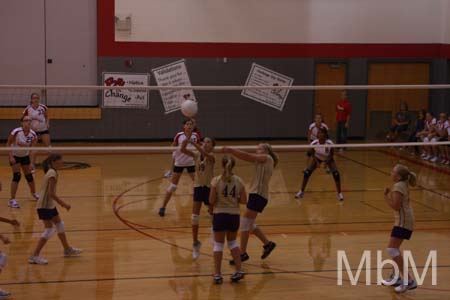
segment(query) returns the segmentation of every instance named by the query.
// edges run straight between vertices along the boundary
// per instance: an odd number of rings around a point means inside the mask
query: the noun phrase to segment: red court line
[[[127,193],[145,184],[155,181],[163,179],[163,176],[158,178],[152,179],[138,184],[127,189],[118,195],[114,200],[112,204],[112,208],[114,213],[119,220],[124,224],[130,228],[143,235],[155,240],[171,246],[191,252],[192,249],[181,246],[175,243],[171,243],[153,235],[149,234],[134,226],[126,219],[121,216],[117,207],[117,202]],[[248,263],[244,264],[248,266],[281,272],[288,274],[294,274],[323,279],[331,280],[335,281],[337,279],[334,277],[330,277],[321,275],[302,272],[296,271],[290,271],[274,267],[271,267],[265,264],[259,265]],[[443,292],[450,292],[450,289],[438,289],[421,287],[421,289],[425,290]],[[212,257],[212,255],[207,253],[202,252],[202,255]],[[343,280],[350,283],[350,280]]]

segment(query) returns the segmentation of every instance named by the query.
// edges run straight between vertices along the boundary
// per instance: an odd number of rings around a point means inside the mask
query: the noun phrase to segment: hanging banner
[[[282,111],[290,90],[275,88],[278,86],[292,86],[294,79],[266,68],[257,64],[253,63],[248,77],[245,84],[247,86],[274,86],[274,89],[270,90],[243,90],[241,94],[243,96],[251,99],[263,104]]]
[[[150,82],[150,74],[122,73],[104,73],[103,74],[103,86],[123,86],[124,89],[119,89],[103,90],[103,108],[126,108],[145,109],[149,109],[149,95],[148,90],[135,90],[137,89],[130,90],[124,88],[127,86],[148,86]]]
[[[191,86],[191,84],[185,63],[185,60],[180,60],[170,64],[159,67],[152,70],[156,80],[158,86]],[[167,114],[175,111],[180,110],[182,101],[189,99],[196,101],[193,89],[189,89],[187,90],[160,90],[160,93],[165,112]]]

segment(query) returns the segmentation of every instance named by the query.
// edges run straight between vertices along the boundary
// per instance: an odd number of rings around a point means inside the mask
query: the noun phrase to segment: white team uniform
[[[180,132],[175,136],[174,140],[175,144],[179,147],[173,154],[174,161],[174,165],[178,167],[182,167],[195,166],[195,162],[194,158],[181,152],[181,145],[183,141],[187,139],[187,137],[184,132]],[[199,141],[197,133],[193,132],[190,137],[190,141],[194,143],[198,143]],[[191,150],[195,150],[195,147],[189,144],[188,143],[187,148],[187,149]]]
[[[19,127],[15,129],[11,132],[11,136],[15,136],[15,142],[11,145],[14,147],[31,147],[33,142],[33,141],[37,139],[37,137],[36,133],[32,130],[31,129],[27,135],[26,136],[22,127]],[[13,156],[18,157],[25,157],[29,155],[29,151],[27,150],[17,150],[12,152]]]
[[[329,129],[327,125],[326,124],[322,122],[319,128],[315,122],[314,122],[309,126],[309,130],[311,131],[309,139],[312,141],[316,140],[319,137],[317,137],[319,130],[319,129],[324,128],[327,130]]]
[[[329,157],[331,152],[332,147],[317,147],[319,148],[314,148],[314,156],[318,159],[322,161],[326,161]],[[333,142],[329,139],[327,139],[323,145],[333,145]],[[311,143],[311,145],[320,145],[318,138]]]
[[[28,105],[25,109],[23,113],[26,116],[30,116],[32,120],[31,127],[35,132],[40,132],[48,130],[45,114],[48,108],[44,105],[43,104],[39,104],[39,108],[35,109],[30,105]]]

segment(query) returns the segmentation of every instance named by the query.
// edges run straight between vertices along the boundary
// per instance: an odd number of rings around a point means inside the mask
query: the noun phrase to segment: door
[[[316,90],[314,100],[314,113],[321,113],[324,117],[325,122],[332,132],[336,130],[336,102],[340,99],[341,91],[337,90]],[[347,80],[346,81],[347,73],[346,75],[347,67],[345,63],[316,63],[315,78],[315,85],[345,85]]]

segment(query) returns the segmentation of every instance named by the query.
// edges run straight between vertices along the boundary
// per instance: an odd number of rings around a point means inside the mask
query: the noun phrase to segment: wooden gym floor
[[[184,175],[175,196],[169,204],[166,217],[162,218],[156,215],[169,180],[161,178],[171,161],[169,154],[139,155],[122,154],[66,155],[65,161],[88,163],[91,168],[61,171],[58,194],[72,205],[70,213],[58,208],[66,226],[69,242],[85,252],[78,258],[63,258],[62,249],[55,235],[41,254],[50,261],[48,266],[28,265],[27,259],[44,229],[35,212],[35,203],[31,199],[24,179],[20,184],[18,198],[22,208],[8,209],[10,171],[6,157],[2,156],[0,179],[3,184],[0,206],[2,216],[18,218],[22,226],[16,231],[7,224],[0,223],[0,231],[11,238],[13,244],[0,246],[9,256],[9,263],[0,276],[0,287],[13,293],[13,299],[283,299],[450,299],[450,168],[436,168],[406,156],[400,158],[418,174],[420,185],[412,191],[411,196],[417,222],[412,240],[404,243],[403,249],[411,249],[420,272],[424,265],[429,250],[438,250],[438,286],[432,286],[430,271],[424,285],[404,295],[396,295],[391,288],[373,284],[366,287],[364,270],[357,286],[351,286],[345,274],[343,287],[337,285],[337,250],[345,250],[352,267],[357,269],[363,250],[373,250],[372,268],[376,262],[375,250],[385,250],[393,220],[393,213],[383,199],[383,189],[390,184],[389,171],[399,159],[392,151],[368,150],[350,150],[336,157],[341,174],[345,199],[343,204],[338,203],[332,178],[321,168],[313,174],[304,199],[298,202],[294,197],[300,183],[305,162],[304,152],[280,153],[281,161],[272,178],[270,202],[264,214],[258,218],[257,223],[278,246],[264,262],[260,258],[262,246],[255,238],[251,238],[248,252],[251,258],[244,266],[247,274],[244,280],[238,284],[229,284],[228,277],[233,270],[224,260],[222,273],[226,274],[224,285],[219,286],[212,284],[212,265],[209,220],[204,209],[201,219],[202,256],[196,261],[192,261],[190,227],[192,187],[188,177]],[[250,164],[239,161],[234,171],[248,183],[253,172]],[[39,169],[36,180],[39,187],[44,173]],[[376,279],[376,271],[372,270],[372,284]]]

